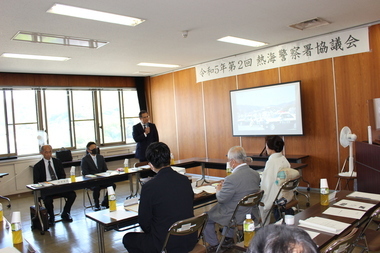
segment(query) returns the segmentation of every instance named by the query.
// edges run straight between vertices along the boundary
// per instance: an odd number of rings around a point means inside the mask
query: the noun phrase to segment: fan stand
[[[336,177],[338,177],[338,180],[335,189],[336,192],[340,183],[341,179],[345,179],[346,180],[346,184],[344,188],[342,189],[348,188],[348,184],[350,180],[356,179],[356,172],[352,171],[351,174],[348,170],[348,172],[344,172],[345,167],[347,162],[350,158],[351,157],[347,157],[347,159],[345,159],[344,163],[340,172]],[[355,189],[355,186],[354,187]]]

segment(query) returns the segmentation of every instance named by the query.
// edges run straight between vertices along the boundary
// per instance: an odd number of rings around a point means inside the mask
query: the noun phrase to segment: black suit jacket
[[[141,124],[142,123],[139,123],[133,126],[133,138],[137,144],[136,146],[135,157],[139,159],[140,160],[145,160],[145,153],[147,148],[151,143],[159,141],[159,137],[157,129],[155,124],[151,123],[147,123],[150,128],[150,132],[145,138],[144,131],[144,130]]]
[[[35,184],[39,182],[45,182],[46,180],[46,170],[45,166],[44,159],[43,159],[34,165],[33,172],[33,181]],[[66,178],[66,174],[64,170],[63,166],[60,160],[55,158],[52,158],[54,169],[58,179],[62,179]]]
[[[91,156],[91,154],[88,154],[82,158],[81,164],[82,174],[84,175],[101,173],[102,172],[106,172],[108,169],[105,160],[103,156],[99,154],[96,155],[97,165],[97,167],[95,164]]]
[[[171,167],[167,167],[160,170],[154,178],[144,184],[142,188],[139,206],[139,213],[138,217],[140,226],[146,235],[147,233],[152,241],[152,244],[148,246],[151,250],[148,252],[161,252],[162,247],[169,228],[174,222],[188,218],[193,217],[193,206],[194,194],[190,182],[188,178],[176,172]],[[196,243],[197,235],[196,233],[186,236],[174,236],[170,238],[167,248],[169,252],[174,252],[179,253],[191,251]]]

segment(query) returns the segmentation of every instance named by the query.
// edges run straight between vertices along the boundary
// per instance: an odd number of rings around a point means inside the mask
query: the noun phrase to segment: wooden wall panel
[[[149,112],[154,118],[154,123],[156,124],[158,131],[160,140],[168,145],[175,157],[178,157],[177,134],[176,124],[175,105],[174,98],[173,73],[162,75],[163,76],[152,77],[150,82],[151,96],[151,111]]]
[[[35,85],[41,87],[50,87],[54,86],[59,87],[69,87],[68,78],[67,76],[63,75],[51,75],[45,74],[47,75],[42,74],[40,75],[35,75]]]
[[[330,188],[334,188],[336,180],[335,175],[338,171],[337,154],[337,136],[335,112],[336,111],[334,99],[334,84],[331,59],[312,62],[280,68],[281,82],[287,82],[301,80],[302,111],[303,117],[304,136],[285,136],[285,153],[292,154],[306,154],[311,156],[307,159],[308,167],[303,170],[304,178],[308,180],[313,188],[318,188],[320,178],[327,178],[329,183]]]
[[[7,73],[0,73],[0,86],[35,86],[35,82],[34,75],[32,74],[27,74]]]
[[[178,133],[178,147],[179,153],[176,159],[181,159],[195,157],[206,157],[205,140],[204,113],[203,106],[202,83],[196,83],[195,72],[195,68],[183,70],[174,73],[175,93],[177,131]]]
[[[272,69],[263,71],[250,73],[238,76],[238,85],[239,89],[249,88],[252,87],[263,86],[272,84],[279,83],[279,76],[278,69]],[[265,146],[265,137],[242,137],[241,140],[242,145],[247,153],[260,153]]]
[[[206,135],[207,147],[207,153],[209,158],[225,158],[230,147],[240,145],[239,137],[232,137],[231,117],[229,91],[235,89],[236,89],[236,77],[228,77],[209,81],[203,83],[204,94],[205,112]]]
[[[135,87],[135,77],[103,76],[96,76],[74,75],[65,75],[43,74],[35,74],[13,73],[0,73],[0,86],[24,86],[47,87],[121,87]]]
[[[370,44],[371,52],[335,58],[336,87],[338,106],[338,127],[339,131],[345,126],[350,127],[351,131],[357,135],[357,141],[368,141],[368,136],[367,127],[369,123],[368,105],[367,100],[380,97],[380,24],[370,28]],[[339,145],[341,164],[349,155],[349,148],[344,148]],[[348,164],[345,169],[348,170]]]

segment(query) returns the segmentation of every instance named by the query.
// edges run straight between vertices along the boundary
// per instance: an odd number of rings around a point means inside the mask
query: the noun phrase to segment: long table
[[[328,245],[331,242],[336,239],[340,236],[349,233],[353,227],[360,225],[361,219],[357,219],[353,218],[336,216],[323,214],[324,211],[331,207],[337,202],[343,199],[347,199],[362,202],[374,204],[376,205],[370,209],[366,211],[363,217],[370,215],[376,208],[380,206],[380,202],[374,200],[358,198],[353,198],[346,196],[353,192],[352,191],[342,190],[344,191],[337,192],[334,200],[331,200],[329,206],[323,206],[318,203],[314,205],[295,215],[295,222],[293,226],[300,226],[299,220],[304,220],[311,217],[319,217],[326,218],[350,224],[350,226],[348,227],[339,234],[334,234],[326,232],[322,232],[318,230],[314,230],[309,228],[303,228],[303,229],[319,233],[313,240],[315,242],[319,249],[321,249]],[[240,250],[246,250],[243,245],[243,243],[238,243],[235,247]]]
[[[205,176],[205,169],[208,168],[218,169],[225,170],[228,159],[224,159],[204,158],[187,158],[189,159],[184,159],[175,161],[174,165],[179,167],[190,168],[194,167],[201,166],[201,171],[202,177],[200,180],[206,181]],[[263,169],[265,166],[265,162],[263,161],[253,161],[247,163],[249,167],[250,167],[255,170]],[[290,163],[292,169],[301,170],[307,166],[307,164],[299,163]]]
[[[7,247],[11,248],[13,247],[19,251],[23,253],[36,252],[32,245],[23,237],[23,242],[18,244],[13,244],[12,231],[10,222],[4,217],[3,216],[3,221],[0,222],[0,249],[6,248]]]
[[[64,192],[88,188],[99,185],[106,185],[111,184],[115,182],[125,181],[130,179],[133,174],[139,173],[139,170],[131,170],[128,173],[122,172],[113,175],[103,176],[98,176],[94,178],[89,178],[84,176],[76,177],[76,182],[65,182],[71,179],[57,180],[65,183],[59,184],[53,184],[45,183],[46,186],[41,186],[37,184],[32,184],[25,186],[29,189],[33,191],[34,197],[34,203],[36,207],[39,207],[39,199],[44,196],[48,195],[52,195]],[[44,234],[45,229],[42,222],[41,217],[40,208],[36,208],[36,218],[38,217],[40,221],[41,225],[41,234]],[[133,192],[133,185],[131,181],[130,186]]]
[[[107,209],[96,212],[87,213],[86,217],[96,222],[99,251],[101,253],[105,253],[104,232],[110,230],[125,231],[127,226],[127,229],[134,228],[138,222],[138,214],[137,212],[125,210],[123,206],[118,206],[116,211],[111,212]],[[210,194],[203,192],[194,196],[194,202],[193,204],[195,209],[207,204],[213,203],[216,199],[215,194]]]

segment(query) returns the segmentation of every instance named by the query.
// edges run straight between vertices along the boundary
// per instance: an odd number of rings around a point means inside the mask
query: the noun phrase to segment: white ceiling
[[[71,60],[64,62],[13,59],[0,57],[0,72],[43,73],[99,75],[132,76],[150,76],[171,71],[172,69],[137,66],[141,62],[177,64],[184,68],[213,60],[255,50],[250,47],[218,42],[217,39],[228,35],[270,43],[268,47],[362,25],[380,22],[380,0],[214,0],[94,0],[62,0],[58,3],[141,18],[147,21],[135,27],[125,26],[45,13],[56,2],[49,0],[0,0],[0,53],[15,53],[70,57]],[[109,44],[99,49],[88,49],[14,41],[10,39],[19,31],[37,32],[109,41]],[[330,25],[300,31],[287,26],[317,17],[330,21]],[[187,39],[182,37],[182,30],[189,30]]]

